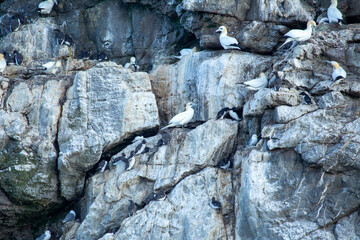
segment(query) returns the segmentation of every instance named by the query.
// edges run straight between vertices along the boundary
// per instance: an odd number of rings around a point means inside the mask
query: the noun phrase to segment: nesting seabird
[[[133,143],[144,140],[144,137],[142,136],[137,136],[132,140],[132,144]]]
[[[3,53],[5,61],[6,61],[7,65],[10,65],[10,63],[13,63],[13,58],[12,54],[9,53],[5,51]]]
[[[137,155],[142,154],[146,146],[146,142],[147,143],[145,139],[143,139],[140,144],[137,145],[135,149],[135,155]]]
[[[108,162],[106,160],[102,160],[99,164],[96,170],[97,173],[103,173],[105,170],[107,166]]]
[[[17,13],[16,15],[12,16],[12,18],[10,22],[10,32],[14,32],[18,30],[20,27],[22,23],[21,18]]]
[[[40,236],[41,237],[36,238],[36,240],[49,240],[51,237],[51,232],[48,230],[46,230],[45,233]]]
[[[282,82],[280,78],[276,73],[269,81],[268,86],[268,87],[276,91],[278,91],[280,88],[281,82]]]
[[[5,70],[6,66],[6,61],[4,57],[4,54],[0,54],[0,72],[2,75]]]
[[[258,136],[255,134],[253,134],[248,143],[249,146],[255,146],[257,144],[258,140]]]
[[[110,60],[109,59],[107,55],[103,52],[99,52],[97,56],[97,60],[101,62],[106,61]]]
[[[230,168],[231,164],[231,162],[230,157],[226,158],[225,158],[220,161],[217,166],[222,169],[227,170]]]
[[[335,81],[341,79],[346,78],[347,74],[345,70],[335,61],[325,61],[327,62],[331,64],[332,64],[333,68],[332,78],[334,82]]]
[[[328,19],[329,23],[341,23],[341,22],[345,24],[345,21],[343,20],[342,13],[337,9],[338,1],[336,0],[331,0],[331,4],[328,9],[327,12]]]
[[[91,53],[90,50],[86,49],[85,49],[81,51],[77,57],[78,59],[82,59],[86,60],[90,58]]]
[[[295,46],[296,42],[306,41],[310,39],[312,32],[312,27],[316,27],[316,23],[312,20],[311,20],[307,22],[307,27],[305,30],[295,29],[291,30],[283,36],[289,37],[286,40],[278,49],[282,48],[282,47],[288,43],[293,42],[291,47],[289,48],[291,49]]]
[[[130,156],[126,159],[125,164],[125,169],[126,171],[130,171],[134,166],[136,161],[135,159],[135,155],[133,150],[130,154]]]
[[[217,114],[216,118],[217,120],[220,119],[224,119],[224,118],[230,109],[231,108],[226,107],[224,108],[222,108]]]
[[[185,56],[189,55],[195,52],[197,52],[197,48],[196,46],[191,49],[189,48],[182,49],[180,52],[180,56],[175,56],[176,58],[181,59]]]
[[[113,165],[116,165],[120,163],[121,162],[122,162],[126,163],[128,160],[125,154],[126,153],[122,153],[120,157],[115,158],[113,161]]]
[[[149,204],[153,199],[154,201],[154,199],[156,195],[154,192],[151,192],[145,199],[144,201],[146,205]]]
[[[227,35],[227,30],[225,26],[221,26],[215,31],[217,32],[221,32],[220,37],[219,36],[220,43],[224,49],[234,49],[241,50],[239,46],[238,47],[238,42],[236,38],[228,36]]]
[[[210,207],[216,210],[218,210],[222,208],[222,205],[219,201],[215,200],[215,197],[212,197],[212,199],[209,204]]]
[[[57,44],[60,45],[64,44],[65,40],[65,35],[61,30],[57,29],[54,30],[55,34],[55,39]]]
[[[246,88],[250,90],[256,90],[256,91],[262,88],[266,88],[268,84],[268,80],[265,74],[266,73],[262,73],[264,72],[260,73],[259,77],[255,79],[250,80],[243,83],[241,84],[245,85]]]
[[[128,69],[130,69],[135,72],[139,70],[140,69],[139,65],[136,64],[136,59],[135,57],[131,57],[130,60],[130,62],[125,64],[125,66],[124,67]]]
[[[155,194],[154,200],[157,201],[162,201],[166,199],[166,194],[164,190],[160,190],[159,192]]]
[[[166,144],[170,141],[171,137],[170,134],[165,131],[163,132],[161,132],[162,137],[157,143],[157,147],[160,147],[164,145],[168,145]]]
[[[49,15],[54,5],[54,3],[58,4],[56,0],[48,0],[44,1],[40,3],[39,2],[38,8],[38,12],[41,14]]]
[[[303,99],[306,105],[310,105],[312,103],[311,98],[304,92],[302,92],[299,94],[303,96]]]
[[[242,110],[243,110],[242,108],[234,107],[230,109],[229,110],[228,112],[230,116],[233,120],[240,121],[242,120]]]
[[[15,65],[21,65],[23,61],[23,55],[16,50],[14,50],[13,53],[14,61]]]
[[[169,122],[169,124],[161,129],[159,130],[163,130],[172,127],[183,126],[190,122],[191,119],[193,118],[194,112],[193,106],[198,105],[191,102],[190,102],[186,104],[186,110],[174,116]]]
[[[129,200],[130,203],[128,207],[128,216],[130,217],[134,215],[136,213],[137,209],[136,205],[135,204],[132,200]]]
[[[70,46],[74,44],[73,39],[69,36],[71,35],[65,34],[64,39],[64,44],[68,46]]]
[[[42,65],[43,66],[43,70],[45,70],[45,73],[48,74],[56,74],[57,70],[58,71],[62,64],[60,59],[55,62],[56,61],[52,61]]]
[[[72,221],[74,221],[76,217],[76,214],[74,210],[71,210],[65,217],[62,222],[64,223]]]

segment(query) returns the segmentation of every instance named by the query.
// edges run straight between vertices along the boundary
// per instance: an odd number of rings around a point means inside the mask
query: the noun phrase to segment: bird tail
[[[292,38],[287,38],[285,42],[276,50],[278,50],[284,46],[288,43],[294,40],[290,39]]]
[[[176,126],[172,124],[170,124],[160,129],[161,130],[159,131],[164,130],[168,128]]]
[[[232,49],[241,50],[240,47],[236,44],[231,44],[231,46],[230,44],[228,48]]]
[[[346,25],[347,24],[345,20],[341,19],[340,18],[339,22]]]

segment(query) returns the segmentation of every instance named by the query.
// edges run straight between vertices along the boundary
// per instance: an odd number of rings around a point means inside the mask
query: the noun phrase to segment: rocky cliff
[[[35,9],[41,1],[6,0],[0,2],[0,52],[17,50],[23,54],[25,60],[20,66],[9,63],[0,79],[0,239],[35,239],[47,230],[51,232],[51,239],[197,239],[360,239],[360,76],[360,7],[357,0],[339,0],[338,6],[348,24],[319,24],[311,38],[289,51],[277,50],[283,40],[282,36],[291,28],[305,28],[307,20],[323,18],[331,1],[289,0],[221,0],[184,0],[162,1],[140,0],[113,0],[59,1],[48,16],[39,17]],[[184,104],[191,101],[197,104],[192,122],[186,127],[159,131],[174,115],[184,110]],[[263,71],[269,79],[277,78],[281,81],[279,89],[267,88],[252,92],[239,84],[257,77]],[[220,25],[226,25],[230,35],[237,38],[242,51],[222,49],[215,31]],[[224,107],[242,108],[243,120],[216,119],[217,112]],[[337,61],[347,72],[347,79],[331,80],[332,66],[325,61]],[[43,74],[40,64],[61,59],[62,65],[56,75]],[[71,36],[75,43],[70,46],[59,45],[55,40],[55,28]],[[93,55],[102,52],[108,55],[110,62],[85,59],[78,57],[86,49]],[[136,57],[142,70],[135,72],[123,67],[132,55]],[[22,24],[17,31],[11,32],[9,26],[15,14],[22,14]],[[200,50],[176,60],[179,50],[195,46]],[[133,166],[126,170],[126,163],[118,159],[136,152]],[[73,208],[77,215],[75,220],[63,223],[63,218]],[[136,136],[144,136],[146,149],[137,151],[140,141],[132,142]],[[210,207],[213,197],[223,205],[219,211]],[[232,163],[229,169],[219,168],[219,162],[226,159]],[[130,199],[138,209],[129,217],[128,210]],[[247,143],[254,133],[260,140],[252,147]],[[305,104],[300,92],[306,92],[310,97],[312,104]],[[98,169],[104,161],[108,165],[102,172]],[[153,198],[164,192],[166,199]]]

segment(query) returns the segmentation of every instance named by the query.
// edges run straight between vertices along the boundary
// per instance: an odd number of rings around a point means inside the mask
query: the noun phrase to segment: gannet
[[[304,92],[302,92],[299,94],[303,96],[303,99],[306,105],[310,105],[312,103],[311,98]]]
[[[57,70],[58,71],[62,64],[61,65],[61,60],[59,60],[55,62],[53,61],[52,61],[42,65],[44,68],[46,74],[56,74]]]
[[[13,53],[14,61],[15,65],[21,65],[23,61],[23,55],[16,50],[14,50]]]
[[[217,120],[220,119],[224,119],[224,118],[230,109],[228,108],[230,107],[224,107],[226,108],[222,108],[217,114],[216,120],[217,118]]]
[[[130,203],[128,207],[128,213],[129,217],[133,216],[136,212],[137,208],[135,204],[132,200],[129,200]]]
[[[193,54],[191,53],[197,52],[197,48],[196,46],[191,49],[192,48],[186,48],[181,50],[180,52],[180,56],[175,56],[176,58],[181,59],[185,56],[188,55]]]
[[[162,201],[166,199],[166,194],[164,190],[160,190],[159,192],[155,194],[154,199],[156,201]]]
[[[241,50],[239,46],[238,47],[238,43],[237,39],[229,36],[227,36],[227,30],[225,26],[221,26],[215,31],[217,32],[221,32],[220,37],[219,36],[220,43],[224,49],[234,49]]]
[[[74,210],[71,210],[65,217],[62,222],[65,223],[70,221],[74,221],[76,217],[76,214]]]
[[[163,130],[172,127],[183,126],[190,122],[191,119],[193,118],[194,112],[193,106],[198,105],[191,102],[190,102],[186,104],[186,110],[174,116],[169,122],[169,124],[161,129],[159,130]]]
[[[325,61],[327,62],[331,64],[332,64],[333,68],[332,78],[334,82],[335,81],[343,78],[346,78],[347,74],[345,70],[335,61]]]
[[[212,199],[209,204],[210,207],[216,210],[222,209],[221,208],[222,206],[220,202],[216,200],[215,201],[215,197],[212,197]]]
[[[268,84],[268,81],[266,76],[264,72],[260,73],[259,77],[255,79],[250,80],[243,83],[247,89],[252,90],[258,90],[262,88],[266,88]]]
[[[0,54],[0,71],[2,75],[5,70],[6,66],[6,61],[4,57],[4,54]]]
[[[306,41],[310,39],[312,32],[312,28],[313,26],[316,27],[316,23],[312,20],[311,20],[307,22],[307,28],[304,30],[297,29],[291,30],[283,36],[289,37],[286,40],[278,49],[282,48],[285,45],[290,42],[294,42],[293,43],[290,49],[292,49],[295,45],[296,42],[302,41]]]
[[[331,4],[328,9],[327,12],[328,19],[329,23],[339,23],[341,22],[345,24],[345,21],[343,19],[342,14],[337,8],[338,1],[336,0],[331,0]]]
[[[140,66],[139,68],[139,65],[136,64],[136,59],[135,57],[131,57],[130,60],[130,62],[125,64],[125,66],[123,67],[130,69],[135,72],[139,70]]]
[[[249,146],[255,146],[257,144],[258,140],[258,136],[255,134],[253,134],[248,143]]]
[[[40,236],[41,237],[36,238],[36,240],[49,240],[51,237],[51,232],[48,230],[46,230],[45,233]]]
[[[51,11],[54,5],[54,3],[58,4],[56,0],[48,0],[41,2],[38,6],[38,10],[40,14],[46,14],[46,15],[50,14]]]

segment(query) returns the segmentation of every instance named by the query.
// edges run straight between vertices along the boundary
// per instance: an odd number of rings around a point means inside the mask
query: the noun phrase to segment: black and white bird
[[[55,36],[55,40],[58,45],[60,45],[64,44],[65,40],[65,35],[60,29],[56,29],[54,30]]]
[[[262,73],[264,72],[260,73],[259,77],[255,79],[250,80],[243,83],[239,83],[245,85],[246,88],[250,90],[255,90],[255,91],[259,90],[263,88],[266,88],[268,84],[268,80],[265,74],[266,73]]]
[[[14,61],[15,65],[21,65],[23,61],[23,55],[16,50],[14,50],[13,53]]]
[[[56,74],[56,73],[60,68],[62,64],[60,59],[55,62],[56,61],[52,61],[42,65],[43,69],[46,74]]]
[[[14,32],[18,30],[23,22],[23,20],[21,19],[23,19],[21,15],[17,14],[15,14],[12,18],[10,22],[10,32]]]
[[[5,60],[7,65],[11,65],[9,64],[13,63],[13,58],[12,54],[9,53],[5,51],[3,52],[4,58]]]
[[[280,77],[276,74],[269,80],[268,85],[268,87],[276,91],[277,91],[281,88],[280,87],[282,81]]]
[[[249,140],[248,145],[251,146],[255,146],[257,144],[258,140],[258,136],[255,134],[253,134],[251,138]]]
[[[86,60],[90,58],[91,54],[90,50],[88,49],[84,49],[78,54],[77,58],[79,59],[83,59]]]
[[[69,36],[71,35],[65,34],[64,43],[64,44],[68,46],[72,46],[74,44],[73,39]]]
[[[290,30],[289,32],[284,35],[284,36],[288,37],[286,40],[278,49],[282,48],[282,47],[291,42],[292,42],[292,47],[291,45],[290,49],[294,48],[297,42],[299,42],[306,41],[310,39],[312,34],[312,27],[316,27],[316,23],[312,20],[311,20],[307,22],[307,27],[305,30],[297,29]]]
[[[138,155],[143,153],[145,149],[147,141],[144,139],[136,146],[135,151],[135,155]]]
[[[198,105],[191,102],[190,102],[186,104],[186,110],[176,115],[169,121],[168,125],[164,127],[161,129],[159,130],[163,130],[168,128],[173,127],[183,126],[190,122],[193,117],[194,113],[194,109],[192,107],[196,105]]]
[[[134,166],[136,161],[134,152],[133,150],[130,154],[130,156],[126,159],[127,161],[125,163],[125,169],[126,171],[130,171]]]
[[[4,54],[0,54],[0,72],[2,75],[5,70],[7,64],[5,58],[4,59]]]
[[[345,79],[347,75],[346,71],[335,61],[325,61],[327,62],[331,64],[332,64],[333,68],[332,78],[334,82],[335,81],[341,79]]]
[[[126,163],[128,160],[124,152],[123,154],[122,152],[121,156],[114,159],[112,164],[114,165],[118,165],[121,161],[122,162]]]
[[[103,173],[105,171],[108,164],[109,163],[105,160],[104,160],[100,161],[100,162],[96,170],[97,173]]]
[[[132,144],[133,143],[144,140],[145,138],[142,136],[137,136],[132,140]]]
[[[327,10],[327,14],[329,23],[342,23],[346,24],[347,23],[343,20],[342,13],[337,9],[338,1],[336,0],[331,0],[331,4]]]
[[[49,240],[51,237],[51,232],[48,230],[46,230],[45,233],[40,236],[41,237],[36,238],[36,240]]]
[[[164,190],[160,190],[159,192],[155,194],[154,200],[157,201],[162,201],[166,199],[166,194]]]
[[[226,108],[222,108],[217,114],[216,118],[217,120],[220,119],[224,119],[230,109],[229,107],[224,107]]]
[[[228,113],[231,118],[232,119],[237,121],[241,121],[243,119],[242,114],[243,109],[238,107],[234,107],[230,109],[229,109]]]
[[[128,215],[129,217],[133,216],[136,212],[137,211],[137,207],[135,203],[131,200],[129,200],[130,203],[128,207]]]
[[[156,195],[154,192],[151,192],[145,199],[144,201],[146,205],[150,203],[152,201],[153,201]]]
[[[157,143],[157,147],[160,147],[168,144],[168,143],[171,139],[171,137],[169,133],[165,131],[161,132],[162,137]]]
[[[131,57],[130,60],[130,62],[125,64],[125,66],[124,67],[128,69],[130,69],[135,72],[139,70],[140,69],[139,65],[136,64],[136,59],[135,57]]]
[[[74,221],[76,217],[76,214],[74,210],[70,210],[70,211],[65,217],[62,222],[64,223],[72,221]]]
[[[225,158],[220,161],[217,166],[222,169],[227,170],[231,168],[231,162],[230,157],[226,158]]]
[[[97,60],[101,62],[106,61],[110,60],[109,59],[107,55],[103,52],[99,52],[97,56]]]
[[[47,0],[45,1],[44,1],[40,3],[39,3],[38,7],[38,11],[41,15],[45,14],[43,15],[49,15],[54,5],[55,4],[53,3],[58,4],[56,0]]]
[[[232,49],[241,50],[239,46],[238,47],[238,42],[236,38],[228,36],[227,35],[227,30],[225,26],[221,26],[215,31],[217,32],[221,32],[220,36],[219,37],[220,43],[224,49]]]
[[[216,198],[214,197],[213,196],[209,204],[210,207],[216,210],[220,210],[222,207],[222,206],[221,202],[220,202],[214,199]]]
[[[303,96],[303,99],[306,105],[308,105],[312,104],[311,98],[304,92],[301,92],[300,95]]]

